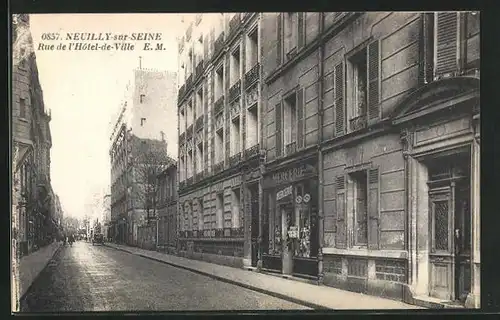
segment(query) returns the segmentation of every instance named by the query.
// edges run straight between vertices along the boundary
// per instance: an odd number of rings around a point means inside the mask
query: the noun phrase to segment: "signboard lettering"
[[[292,187],[290,184],[290,186],[278,192],[276,197],[277,201],[278,201],[292,194]]]

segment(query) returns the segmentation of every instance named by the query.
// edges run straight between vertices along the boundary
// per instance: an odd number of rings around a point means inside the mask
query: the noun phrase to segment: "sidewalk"
[[[13,261],[12,276],[12,298],[16,305],[24,295],[35,280],[36,278],[47,265],[61,245],[59,242],[54,242],[28,255],[23,257],[17,261]],[[15,305],[13,303],[13,309],[17,309]]]
[[[112,243],[105,243],[106,246],[185,269],[211,277],[216,279],[243,287],[316,309],[367,309],[371,310],[392,309],[425,309],[420,307],[393,300],[351,292],[325,286],[319,286],[250,271],[210,263],[166,254]]]

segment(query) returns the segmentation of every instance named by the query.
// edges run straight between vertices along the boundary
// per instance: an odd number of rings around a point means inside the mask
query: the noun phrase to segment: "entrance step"
[[[443,308],[447,309],[454,308],[466,308],[463,304],[458,301],[448,301],[435,298],[427,296],[416,296],[414,297],[413,297],[415,306],[416,305],[421,306],[428,308],[436,309],[437,308]]]

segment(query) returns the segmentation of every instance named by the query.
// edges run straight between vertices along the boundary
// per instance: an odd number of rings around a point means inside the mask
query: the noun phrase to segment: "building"
[[[262,215],[262,268],[286,274],[316,278],[324,284],[350,290],[402,299],[413,303],[431,301],[455,301],[473,307],[479,307],[480,244],[479,231],[479,156],[480,142],[479,119],[479,14],[470,12],[424,13],[413,12],[321,13],[300,13],[266,13],[262,15],[262,70],[264,106],[266,117],[262,142],[267,154],[263,179],[264,201]]]
[[[178,98],[179,130],[179,164],[178,251],[180,255],[197,259],[204,259],[223,264],[243,267],[257,266],[257,250],[259,223],[260,172],[261,98],[260,59],[259,53],[260,39],[260,15],[253,13],[226,13],[214,14],[192,15],[184,35],[179,41],[179,91]]]
[[[102,204],[103,208],[102,209],[103,213],[101,219],[102,222],[103,220],[103,234],[105,238],[105,239],[109,239],[111,235],[110,233],[111,209],[111,195],[109,194],[105,194],[103,198]]]
[[[177,133],[169,121],[174,113],[176,101],[176,73],[171,73],[139,68],[134,70],[134,81],[127,89],[125,99],[117,117],[113,122],[111,137],[110,159],[111,163],[111,225],[114,230],[113,235],[115,240],[130,244],[137,245],[137,228],[145,219],[153,207],[150,203],[153,196],[145,193],[144,187],[155,185],[152,183],[143,183],[147,178],[153,182],[154,178],[146,177],[144,169],[152,165],[157,173],[169,162],[167,154],[171,154],[175,157],[177,153]]]
[[[50,176],[50,150],[52,146],[52,141],[49,123],[51,119],[50,112],[44,105],[43,94],[39,80],[38,72],[29,23],[29,15],[25,14],[12,15],[13,32],[12,37],[12,131],[13,177],[12,181],[13,193],[12,205],[13,237],[16,241],[19,255],[25,255],[51,242],[55,238],[54,211],[54,199]]]
[[[172,164],[160,173],[157,177],[158,191],[156,204],[157,208],[158,224],[156,228],[157,232],[157,246],[158,250],[169,253],[176,253],[177,245],[177,208],[178,204],[177,181],[177,165],[174,161]]]

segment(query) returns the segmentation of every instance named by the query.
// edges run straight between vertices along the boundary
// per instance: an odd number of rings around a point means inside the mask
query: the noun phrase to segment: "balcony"
[[[234,101],[230,106],[230,119],[232,120],[240,116],[240,101],[238,100]]]
[[[360,130],[366,128],[367,124],[367,121],[366,114],[363,114],[359,116],[351,119],[350,122],[350,129],[351,131],[355,131]]]
[[[180,142],[184,141],[185,137],[186,137],[186,133],[184,132],[179,135],[179,140]]]
[[[231,36],[238,31],[239,28],[241,24],[241,13],[236,13],[233,17],[229,22],[229,36]]]
[[[232,167],[233,167],[239,164],[241,160],[241,152],[238,152],[229,158],[229,166]]]
[[[196,119],[195,124],[195,130],[198,130],[203,127],[204,117],[205,116],[201,115]]]
[[[223,95],[215,102],[214,107],[214,114],[218,115],[217,114],[223,111],[224,107],[224,97]]]
[[[224,118],[222,113],[220,113],[216,116],[215,123],[215,130],[218,131],[223,128],[224,124]]]
[[[214,43],[214,53],[213,57],[216,58],[220,53],[224,47],[224,32],[222,32],[218,37]]]
[[[241,92],[241,80],[239,80],[233,85],[232,85],[229,91],[229,102],[231,102],[235,99],[240,96]]]
[[[255,145],[249,148],[244,151],[244,156],[245,160],[248,160],[258,155],[259,155],[260,145],[258,144]]]
[[[186,138],[189,139],[192,137],[193,133],[193,125],[191,125],[193,124],[189,125],[186,131]]]
[[[292,143],[287,144],[285,150],[285,154],[288,155],[295,153],[297,150],[297,146],[296,142],[292,142]]]
[[[197,79],[199,79],[203,74],[204,62],[203,58],[197,65],[195,69],[196,80]]]
[[[189,91],[193,83],[193,76],[194,75],[190,74],[186,81],[186,91]]]
[[[294,48],[293,49],[289,51],[286,55],[287,60],[291,60],[292,59],[296,56],[297,52],[297,50],[298,49]]]
[[[257,63],[245,74],[245,89],[247,89],[259,80],[260,74],[260,65],[261,64]]]
[[[186,86],[184,83],[180,88],[178,94],[178,100],[182,100],[183,97],[185,93],[186,87]]]
[[[224,166],[224,162],[222,161],[220,161],[220,162],[214,165],[213,166],[213,170],[214,174],[216,174],[222,171],[223,171]]]
[[[204,178],[204,172],[202,171],[200,172],[198,172],[195,176],[194,178],[195,182],[198,182],[203,180]]]

